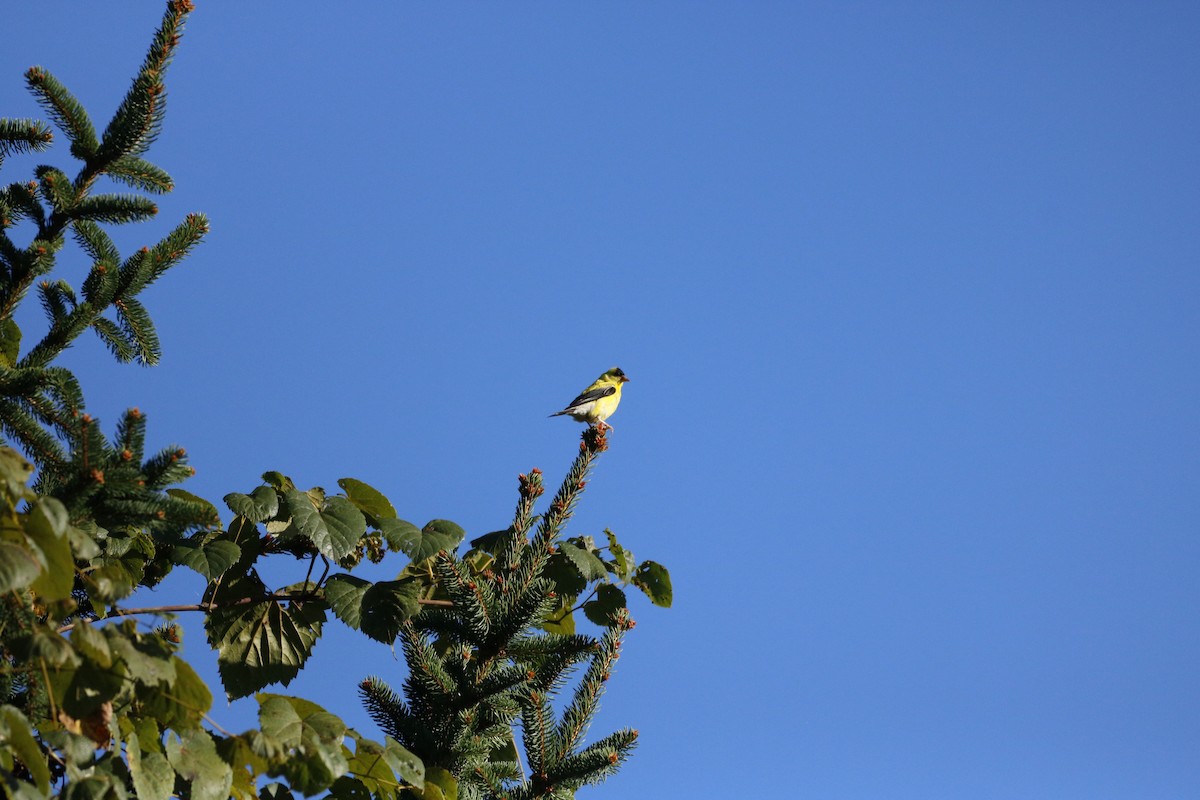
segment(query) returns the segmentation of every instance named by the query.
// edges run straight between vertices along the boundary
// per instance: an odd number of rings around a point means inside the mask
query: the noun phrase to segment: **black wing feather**
[[[609,396],[616,392],[616,387],[612,385],[607,385],[583,393],[574,399],[567,407],[567,409],[572,409],[582,404]]]

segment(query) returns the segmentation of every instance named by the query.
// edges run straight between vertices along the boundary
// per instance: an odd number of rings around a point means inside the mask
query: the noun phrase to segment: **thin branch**
[[[110,609],[105,618],[114,617],[196,611],[209,612],[272,600],[281,600],[300,601],[320,599],[317,595],[298,595],[279,593],[273,593],[265,596],[246,597],[227,603],[208,603],[184,604],[128,609]],[[433,607],[452,608],[454,603],[448,600],[418,599],[419,604]],[[56,629],[58,633],[65,633],[73,629],[77,623],[72,623]]]

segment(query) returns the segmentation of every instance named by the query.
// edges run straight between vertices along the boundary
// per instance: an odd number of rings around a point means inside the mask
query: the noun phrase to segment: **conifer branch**
[[[41,67],[33,67],[26,72],[26,82],[39,104],[61,130],[66,132],[72,143],[72,154],[83,161],[94,156],[99,144],[96,137],[96,133],[89,116],[77,99],[52,75]]]
[[[27,119],[6,119],[0,119],[0,166],[2,166],[4,158],[11,154],[29,151],[41,151],[49,148],[53,140],[53,134],[47,125],[39,120]]]

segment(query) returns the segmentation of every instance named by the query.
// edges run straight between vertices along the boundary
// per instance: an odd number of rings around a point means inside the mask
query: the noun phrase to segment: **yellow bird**
[[[623,383],[629,380],[621,369],[614,367],[604,373],[561,411],[553,413],[549,416],[569,415],[577,421],[600,427],[606,426],[606,421],[616,410],[620,402]]]

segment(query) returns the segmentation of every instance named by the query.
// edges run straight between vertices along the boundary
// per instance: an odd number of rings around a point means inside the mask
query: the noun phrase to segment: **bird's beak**
[[[620,382],[628,382],[630,379],[626,376],[622,376]]]

